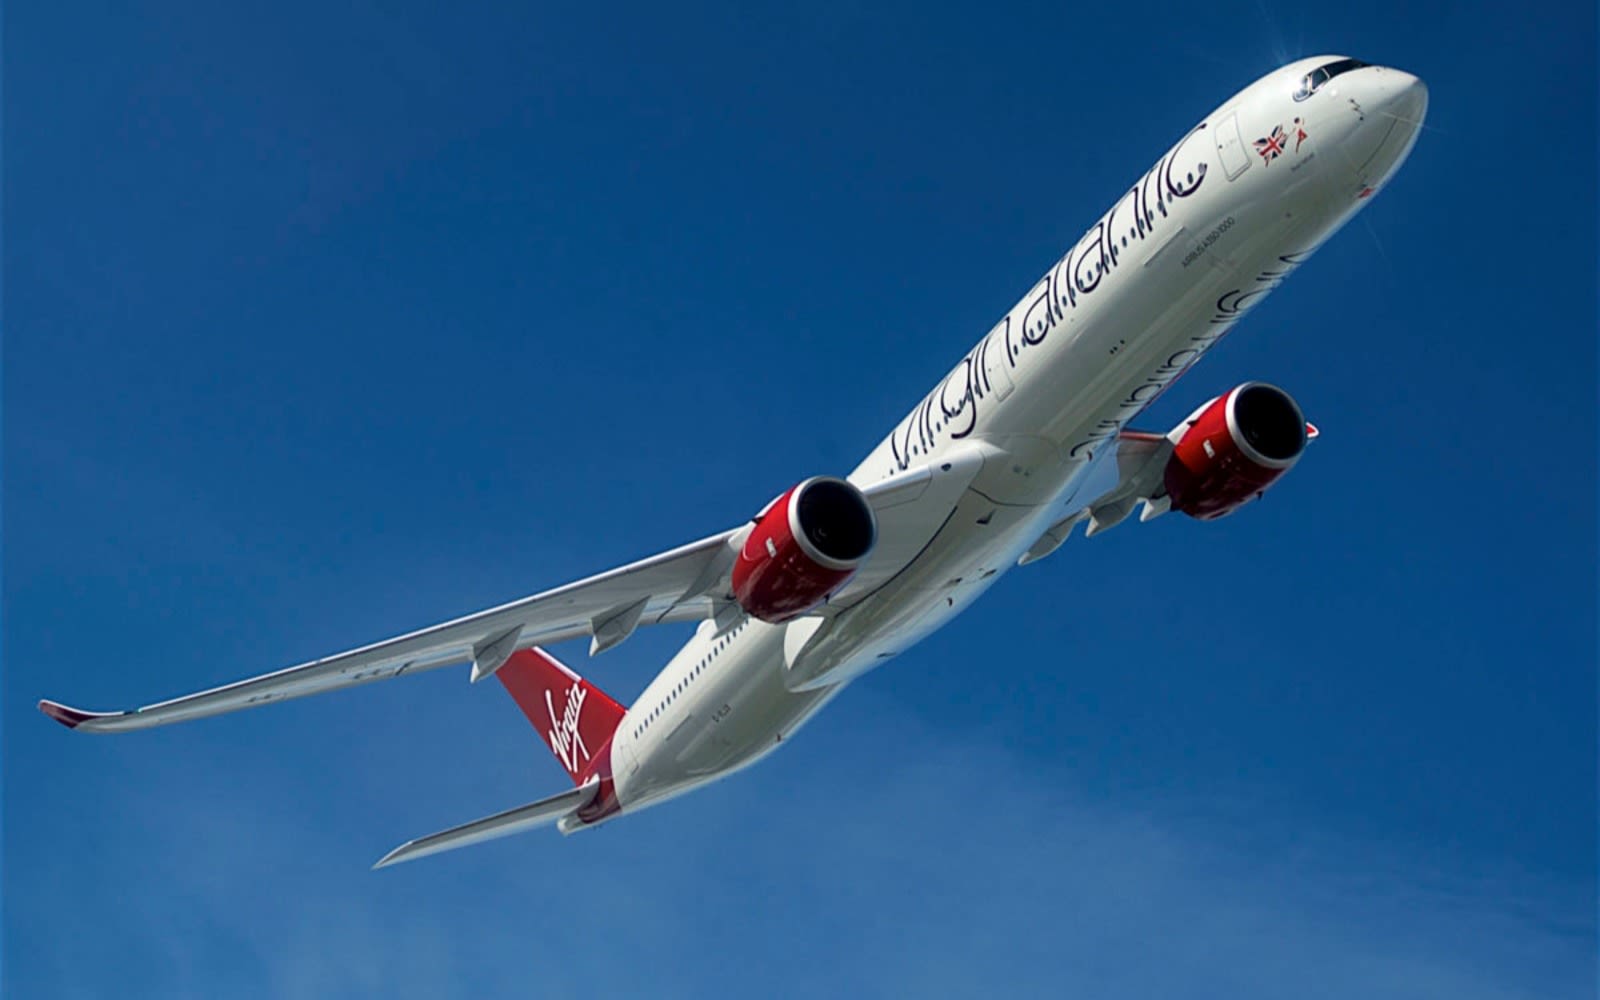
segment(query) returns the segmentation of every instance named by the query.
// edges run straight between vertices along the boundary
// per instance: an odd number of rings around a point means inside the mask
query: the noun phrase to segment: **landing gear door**
[[[1219,159],[1227,178],[1231,182],[1243,173],[1250,165],[1250,154],[1243,142],[1235,112],[1229,113],[1218,122],[1215,132],[1215,138]]]

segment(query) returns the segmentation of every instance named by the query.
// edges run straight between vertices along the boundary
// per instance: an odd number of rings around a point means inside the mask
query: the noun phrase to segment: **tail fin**
[[[495,674],[577,785],[587,780],[592,760],[597,760],[625,715],[626,708],[583,679],[541,648],[533,647],[513,654]]]

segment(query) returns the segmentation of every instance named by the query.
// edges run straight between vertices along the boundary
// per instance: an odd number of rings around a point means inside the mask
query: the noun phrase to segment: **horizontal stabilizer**
[[[597,780],[545,799],[405,843],[387,854],[373,866],[374,870],[434,854],[467,846],[549,825],[588,804],[600,790]]]

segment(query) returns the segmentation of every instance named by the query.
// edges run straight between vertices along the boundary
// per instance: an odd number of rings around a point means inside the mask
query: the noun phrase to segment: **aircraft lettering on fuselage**
[[[1071,445],[1068,451],[1068,459],[1092,459],[1094,448],[1117,437],[1126,423],[1153,402],[1213,345],[1225,336],[1236,322],[1266,294],[1274,289],[1315,252],[1315,247],[1278,256],[1281,266],[1258,273],[1251,286],[1227,290],[1219,297],[1207,331],[1189,337],[1190,346],[1179,349],[1170,355],[1125,396],[1112,415],[1098,420],[1088,435]]]
[[[564,710],[559,717],[554,707],[551,692],[546,689],[545,698],[552,725],[550,739],[552,748],[568,771],[574,773],[579,769],[575,751],[581,751],[584,761],[590,760],[590,754],[582,740],[578,727],[586,692],[581,685],[575,683],[568,692]]]
[[[908,468],[916,457],[930,453],[946,429],[954,441],[969,435],[977,425],[979,400],[993,391],[987,366],[990,349],[1003,349],[1002,363],[1015,370],[1027,348],[1041,344],[1122,262],[1126,254],[1156,233],[1158,219],[1169,217],[1171,204],[1200,190],[1209,169],[1203,153],[1194,153],[1192,162],[1183,158],[1187,145],[1207,127],[1204,123],[1195,127],[1133,185],[1113,207],[1074,246],[916,408],[890,435],[896,472]]]
[[[1259,273],[1249,287],[1229,290],[1219,297],[1214,315],[1208,321],[1211,325],[1223,327],[1210,341],[1218,339],[1236,322],[1267,294],[1276,288],[1301,264],[1315,253],[1316,246],[1305,250],[1286,253],[1277,258],[1281,266]]]

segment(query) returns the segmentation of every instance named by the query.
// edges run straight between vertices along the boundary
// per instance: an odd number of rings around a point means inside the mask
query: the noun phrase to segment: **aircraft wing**
[[[654,556],[513,602],[404,635],[215,688],[122,712],[90,712],[47,700],[39,702],[40,711],[70,728],[99,733],[123,732],[216,715],[286,699],[321,693],[458,663],[472,662],[474,682],[494,673],[516,649],[592,635],[591,654],[623,642],[639,625],[689,621],[715,616],[720,625],[732,625],[741,611],[727,600],[731,570],[746,524]],[[920,508],[942,497],[929,483],[949,475],[923,466],[862,490],[881,518],[924,520]]]
[[[472,662],[474,681],[491,674],[518,648],[593,635],[597,646],[605,649],[627,637],[637,625],[704,618],[712,605],[708,594],[725,578],[735,552],[729,546],[736,528],[625,566],[497,607],[397,637],[227,685],[124,712],[106,713],[86,712],[48,701],[40,702],[41,711],[65,725],[93,732],[117,732],[200,718],[275,701],[319,693],[457,663]]]
[[[1115,438],[1113,452],[1094,465],[1075,491],[1073,506],[1067,515],[1049,527],[1019,560],[1018,565],[1025,565],[1049,555],[1062,545],[1077,523],[1087,520],[1086,537],[1119,525],[1140,502],[1145,506],[1140,520],[1148,520],[1164,512],[1170,505],[1162,479],[1162,472],[1173,451],[1173,443],[1168,436],[1146,431],[1124,430]]]

